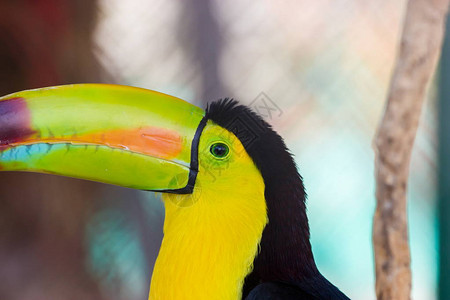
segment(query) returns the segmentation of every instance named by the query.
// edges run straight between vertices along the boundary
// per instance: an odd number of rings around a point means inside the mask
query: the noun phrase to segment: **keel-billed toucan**
[[[309,240],[309,229],[305,206],[305,191],[294,161],[281,137],[260,117],[248,108],[232,100],[221,100],[211,103],[206,111],[177,98],[149,90],[115,85],[84,84],[54,87],[20,92],[0,98],[0,171],[29,171],[56,174],[92,180],[137,189],[162,192],[165,209],[164,239],[154,268],[149,299],[349,299],[322,276],[316,267]]]

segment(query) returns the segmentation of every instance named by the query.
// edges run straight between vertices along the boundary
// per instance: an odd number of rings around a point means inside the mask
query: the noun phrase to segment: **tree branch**
[[[446,17],[450,0],[409,0],[407,6],[404,26],[401,41],[400,50],[389,90],[386,108],[375,139],[375,150],[376,154],[375,165],[377,186],[376,190],[377,206],[374,217],[373,234],[376,274],[376,289],[377,299],[410,299],[411,282],[410,255],[408,239],[406,192],[411,154],[418,125],[423,101],[427,87],[434,72],[438,60],[443,39]]]

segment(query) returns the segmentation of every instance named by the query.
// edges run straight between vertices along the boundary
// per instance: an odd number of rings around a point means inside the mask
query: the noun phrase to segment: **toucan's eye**
[[[211,145],[210,150],[211,153],[214,157],[219,158],[223,158],[227,156],[229,152],[229,146],[223,143],[215,143]]]

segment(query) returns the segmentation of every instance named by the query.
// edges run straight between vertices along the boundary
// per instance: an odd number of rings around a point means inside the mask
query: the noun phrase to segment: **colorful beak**
[[[206,121],[203,110],[180,99],[153,91],[125,86],[96,84],[80,84],[25,91],[13,94],[0,98],[0,171],[29,171],[62,175],[113,184],[136,189],[178,193],[192,193],[198,168],[197,154],[199,137]]]

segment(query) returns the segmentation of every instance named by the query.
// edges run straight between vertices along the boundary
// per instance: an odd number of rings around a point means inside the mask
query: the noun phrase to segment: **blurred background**
[[[170,94],[204,107],[208,101],[231,96],[259,111],[285,139],[295,156],[307,188],[312,244],[317,263],[323,274],[353,299],[375,299],[373,255],[371,240],[372,217],[375,207],[373,136],[380,119],[396,54],[406,1],[372,0],[290,0],[286,1],[150,0],[2,0],[0,4],[0,95],[24,89],[60,84],[90,82],[116,83],[142,87]],[[147,298],[152,268],[161,242],[165,208],[154,194],[78,180],[38,174],[2,173],[0,177],[0,299],[11,300],[74,299],[142,300]],[[437,163],[437,87],[433,84],[425,105],[412,159],[409,193],[409,210],[414,299],[437,299],[438,281]]]

